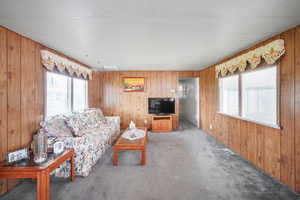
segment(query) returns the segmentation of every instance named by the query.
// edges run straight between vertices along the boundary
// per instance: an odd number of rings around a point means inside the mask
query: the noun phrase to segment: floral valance
[[[84,77],[82,78],[88,79],[92,79],[92,70],[88,68],[69,60],[70,59],[64,58],[62,57],[46,50],[41,50],[41,54],[42,62],[43,65],[47,70],[52,71],[53,71],[56,67],[58,71],[62,72],[66,72],[71,76]]]
[[[239,71],[240,72],[244,72],[246,69],[248,63],[250,67],[249,68],[254,69],[262,62],[262,58],[264,59],[267,64],[274,64],[285,52],[284,44],[284,40],[280,39],[271,42],[266,45],[234,58],[221,64],[217,65],[216,66],[216,77],[224,76],[232,74]]]

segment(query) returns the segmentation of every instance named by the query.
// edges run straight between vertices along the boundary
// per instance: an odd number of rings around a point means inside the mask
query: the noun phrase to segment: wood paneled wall
[[[0,161],[4,160],[8,151],[12,151],[26,146],[31,142],[33,134],[38,130],[40,121],[44,118],[44,77],[45,71],[41,64],[40,55],[40,49],[46,49],[63,56],[63,55],[36,42],[0,26]],[[16,180],[12,180],[0,179],[0,195],[13,188],[18,181]],[[93,96],[89,98],[91,104],[97,106],[98,99]],[[93,83],[98,80],[96,75],[96,79],[91,80],[89,85],[93,86]],[[100,86],[96,84],[95,88]]]
[[[178,123],[179,103],[176,94],[178,86],[178,77],[194,77],[193,73],[198,74],[198,72],[187,72],[183,74],[183,72],[169,71],[129,71],[127,72],[99,72],[100,97],[100,105],[105,115],[113,115],[121,117],[121,127],[126,128],[131,120],[135,121],[138,126],[144,126],[144,120],[147,120],[149,127],[151,124],[151,115],[148,114],[148,97],[176,97],[176,113],[173,117],[173,125],[176,130],[178,127]],[[122,81],[124,77],[145,77],[145,83],[146,85],[145,92],[123,92]],[[172,92],[173,89],[176,92]]]
[[[44,82],[43,69],[40,64],[40,52],[41,45],[16,33],[0,27],[0,110],[1,108],[0,117],[0,148],[0,160],[4,160],[6,156],[7,151],[12,151],[25,146],[29,144],[32,139],[33,133],[37,130],[39,121],[43,118],[44,107],[43,98],[44,94],[43,89]],[[8,180],[0,179],[0,194],[2,194],[13,187],[18,181],[16,180]]]
[[[201,72],[198,71],[178,71],[179,75],[179,79],[182,78],[194,78],[199,77],[199,73]]]
[[[284,39],[285,43],[286,53],[279,62],[280,72],[280,124],[282,129],[276,129],[249,122],[217,113],[218,109],[218,81],[215,77],[215,65],[204,70],[200,71],[201,103],[201,125],[204,130],[218,140],[264,171],[286,184],[293,189],[300,193],[300,99],[300,26],[298,26],[250,48],[232,57],[234,57],[260,46],[272,40],[280,38]]]
[[[88,97],[88,101],[89,107],[94,108],[100,108],[100,96],[101,98],[100,89],[100,73],[98,72],[93,72],[93,75],[92,80],[89,80],[88,85],[88,90],[89,92]]]

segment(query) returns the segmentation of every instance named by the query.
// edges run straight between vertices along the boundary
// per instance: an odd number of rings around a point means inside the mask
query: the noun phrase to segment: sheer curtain
[[[232,75],[234,76],[224,77],[226,78],[221,78],[219,82],[220,100],[220,112],[227,114],[234,115],[239,115],[239,83],[239,79],[238,75]]]
[[[70,77],[54,73],[48,72],[47,71],[46,78],[47,82],[46,107],[46,116],[52,116],[58,114],[66,113],[71,112],[71,79]]]
[[[78,79],[74,78],[73,81],[73,111],[82,110],[88,107],[87,104],[87,81],[85,80]]]
[[[242,79],[242,117],[248,118],[254,120],[272,124],[276,124],[277,112],[277,70],[275,66],[256,71],[247,73],[242,73],[241,77]]]

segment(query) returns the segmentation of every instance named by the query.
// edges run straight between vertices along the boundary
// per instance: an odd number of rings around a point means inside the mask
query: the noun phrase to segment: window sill
[[[270,127],[276,129],[283,129],[278,125],[261,122],[254,120],[243,117],[238,116],[234,115],[232,115],[220,112],[217,112],[217,114],[218,114],[231,117],[234,118],[246,121],[257,124],[264,126]]]

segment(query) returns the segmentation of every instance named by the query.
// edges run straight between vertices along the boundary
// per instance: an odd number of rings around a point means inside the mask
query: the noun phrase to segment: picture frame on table
[[[55,142],[53,145],[53,153],[56,154],[60,154],[65,150],[65,146],[63,141],[57,141],[59,142]]]
[[[7,153],[7,157],[6,159],[8,163],[12,163],[27,159],[29,159],[29,149],[27,148],[23,148],[15,151],[9,152]]]

